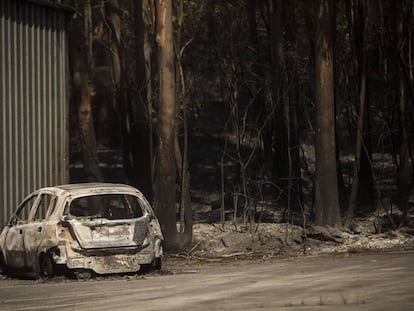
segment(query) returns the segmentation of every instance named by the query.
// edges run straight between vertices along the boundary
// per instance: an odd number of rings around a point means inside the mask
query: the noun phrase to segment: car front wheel
[[[5,275],[7,272],[7,267],[2,253],[0,250],[0,275]]]

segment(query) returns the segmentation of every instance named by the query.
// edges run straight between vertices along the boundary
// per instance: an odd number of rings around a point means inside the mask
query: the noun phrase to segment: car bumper
[[[132,251],[123,252],[118,249],[119,253],[114,253],[117,249],[103,249],[96,251],[94,255],[86,255],[79,252],[69,243],[62,244],[57,247],[57,251],[53,253],[53,258],[56,264],[64,265],[71,270],[81,270],[85,269],[94,271],[96,273],[100,274],[123,273],[136,272],[140,269],[140,265],[149,264],[157,257],[162,257],[162,249],[160,242],[156,241],[138,252],[130,252]]]
[[[123,254],[104,256],[74,257],[68,258],[66,265],[69,269],[89,269],[99,274],[118,273],[135,272],[139,270],[141,264],[150,264],[153,258],[152,254],[144,253],[139,253],[133,255],[127,254]]]

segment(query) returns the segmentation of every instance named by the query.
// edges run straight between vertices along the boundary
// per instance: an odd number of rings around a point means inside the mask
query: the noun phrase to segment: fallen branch
[[[224,229],[220,227],[215,225],[216,224],[212,224],[213,227],[221,231],[221,232],[225,232],[225,230]]]
[[[241,252],[238,253],[226,254],[219,256],[222,258],[228,258],[232,257],[241,256],[245,255],[252,254],[252,252],[247,253]]]
[[[190,249],[188,253],[191,254],[191,252],[192,252],[201,244],[201,240],[199,241]]]

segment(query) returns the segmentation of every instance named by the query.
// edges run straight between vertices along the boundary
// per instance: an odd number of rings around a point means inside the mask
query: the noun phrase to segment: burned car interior
[[[65,214],[79,218],[89,218],[93,219],[98,218],[105,218],[109,220],[130,219],[142,217],[144,214],[141,206],[136,198],[130,195],[120,194],[106,194],[104,195],[88,196],[75,199],[70,203],[66,209]]]

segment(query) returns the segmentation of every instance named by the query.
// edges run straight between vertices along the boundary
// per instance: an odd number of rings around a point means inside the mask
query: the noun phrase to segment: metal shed
[[[23,0],[0,0],[0,228],[4,226],[21,200],[32,191],[40,187],[68,182],[68,85],[67,62],[67,39],[65,29],[69,11],[45,1]]]

